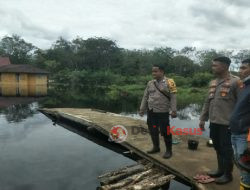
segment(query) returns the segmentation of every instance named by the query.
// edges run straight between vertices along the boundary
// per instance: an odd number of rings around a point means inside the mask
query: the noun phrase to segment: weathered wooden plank
[[[143,171],[139,173],[137,173],[133,175],[129,176],[126,178],[122,180],[117,183],[110,184],[102,186],[101,185],[101,190],[116,190],[120,188],[124,188],[126,185],[126,188],[129,184],[134,183],[136,183],[140,181],[145,177],[153,173],[154,170],[152,168],[150,169],[149,169],[145,171]]]
[[[101,185],[105,185],[120,181],[121,180],[131,175],[142,172],[146,170],[146,167],[144,167],[141,165],[135,165],[137,166],[127,168],[123,170],[122,170],[115,171],[119,173],[112,173],[114,174],[110,176],[103,179],[101,179],[100,183]]]
[[[165,170],[175,175],[177,178],[189,183],[200,189],[211,190],[220,190],[224,189],[231,190],[239,189],[239,174],[237,169],[234,170],[234,181],[225,185],[217,185],[214,183],[203,185],[198,184],[191,178],[196,174],[200,172],[206,172],[217,167],[216,162],[215,153],[213,149],[206,146],[207,139],[200,137],[196,137],[199,142],[199,146],[197,151],[192,151],[187,148],[187,140],[195,137],[187,135],[183,136],[179,136],[181,143],[173,146],[173,157],[167,160],[162,158],[165,147],[162,138],[161,141],[161,153],[152,155],[147,154],[146,152],[151,146],[151,141],[149,135],[144,133],[133,134],[133,126],[141,127],[146,129],[147,127],[145,122],[141,120],[131,118],[108,112],[101,112],[88,109],[57,108],[53,109],[46,109],[40,110],[44,113],[53,115],[56,119],[64,118],[82,125],[86,127],[92,127],[107,136],[107,141],[108,139],[110,128],[116,125],[121,125],[125,126],[128,132],[128,137],[125,142],[122,142],[121,145]]]
[[[96,189],[105,190],[110,190],[114,189],[116,190],[120,189],[120,190],[124,189],[129,190],[137,190],[142,189],[140,190],[153,189],[158,188],[170,183],[169,182],[175,177],[172,175],[166,175],[164,171],[156,167],[154,167],[152,163],[145,162],[145,160],[139,160],[137,165],[127,166],[107,173],[103,175],[102,175],[98,177],[107,181],[104,183],[101,182],[102,187],[100,187]],[[137,170],[139,166],[140,170]],[[124,176],[121,179],[120,176]]]
[[[137,163],[135,164],[123,167],[118,170],[108,172],[99,176],[98,175],[98,179],[100,179],[113,176],[116,175],[118,175],[122,173],[127,172],[128,169],[132,168],[136,168],[141,165],[139,164],[141,163]]]
[[[150,177],[151,178],[146,178],[137,183],[133,185],[130,185],[123,189],[124,190],[149,190],[162,187],[164,185],[173,179],[174,179],[174,176],[172,175],[166,175],[156,174]]]

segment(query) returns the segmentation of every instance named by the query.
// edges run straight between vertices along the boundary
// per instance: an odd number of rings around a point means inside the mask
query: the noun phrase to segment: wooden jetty
[[[113,113],[107,112],[100,110],[90,109],[58,108],[48,109],[44,108],[44,109],[39,110],[54,121],[53,122],[63,125],[65,123],[69,123],[70,125],[83,128],[94,133],[100,133],[108,142],[110,129],[116,125],[122,125],[127,129],[128,135],[126,141],[119,143],[112,142],[114,147],[118,147],[124,150],[128,150],[124,155],[129,157],[133,155],[143,159],[151,163],[159,168],[163,171],[174,176],[176,180],[187,185],[190,185],[193,189],[206,190],[221,190],[225,189],[230,190],[234,190],[239,189],[239,173],[237,168],[235,167],[233,172],[234,180],[226,185],[218,185],[214,183],[204,184],[200,184],[193,180],[193,177],[198,173],[204,173],[216,168],[217,164],[214,150],[206,145],[207,141],[208,140],[200,136],[192,136],[186,135],[178,136],[180,143],[173,146],[173,155],[171,159],[163,159],[162,156],[165,150],[163,138],[160,142],[161,146],[161,152],[157,154],[147,154],[146,151],[151,148],[152,145],[149,134],[145,132],[147,128],[145,121],[128,117]],[[187,148],[187,140],[195,138],[200,141],[199,142],[198,150],[192,151]],[[136,128],[144,132],[137,133],[136,134],[132,131]]]

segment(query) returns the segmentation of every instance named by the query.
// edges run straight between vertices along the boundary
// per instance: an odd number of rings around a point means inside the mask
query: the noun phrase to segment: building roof
[[[9,65],[11,64],[10,61],[9,57],[0,57],[0,66]]]
[[[35,66],[27,65],[15,64],[12,64],[8,65],[0,66],[0,73],[25,73],[42,74],[48,74],[50,73],[46,71],[39,68],[33,67]]]

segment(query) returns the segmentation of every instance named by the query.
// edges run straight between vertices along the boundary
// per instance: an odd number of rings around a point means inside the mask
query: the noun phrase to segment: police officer
[[[236,77],[229,74],[229,68],[231,61],[228,57],[216,57],[212,62],[212,70],[217,79],[211,81],[209,87],[209,93],[204,105],[201,113],[199,127],[204,130],[205,121],[210,120],[210,137],[213,141],[214,148],[216,152],[217,157],[218,167],[217,171],[208,173],[212,177],[216,177],[215,182],[218,184],[224,184],[232,181],[233,159],[233,153],[231,141],[231,133],[229,127],[229,122],[232,111],[236,103],[239,91],[240,91],[240,80]]]
[[[175,83],[173,80],[165,77],[164,67],[161,65],[154,65],[152,68],[152,75],[154,79],[148,82],[141,103],[141,104],[139,113],[142,117],[147,110],[147,121],[148,127],[151,137],[153,144],[153,148],[146,153],[152,154],[160,152],[159,139],[159,129],[161,134],[164,138],[164,140],[166,147],[166,151],[162,158],[169,159],[172,155],[172,134],[167,134],[167,128],[170,127],[169,118],[169,114],[173,118],[177,117],[176,110],[176,93],[177,91]]]

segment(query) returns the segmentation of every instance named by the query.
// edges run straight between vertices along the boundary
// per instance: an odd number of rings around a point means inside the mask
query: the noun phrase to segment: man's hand
[[[202,131],[205,131],[205,121],[200,121],[199,125],[199,129],[200,127]]]
[[[176,111],[172,111],[170,115],[171,115],[171,118],[176,118],[177,116],[177,112]]]
[[[144,111],[141,111],[140,109],[139,114],[142,118],[144,115]]]

